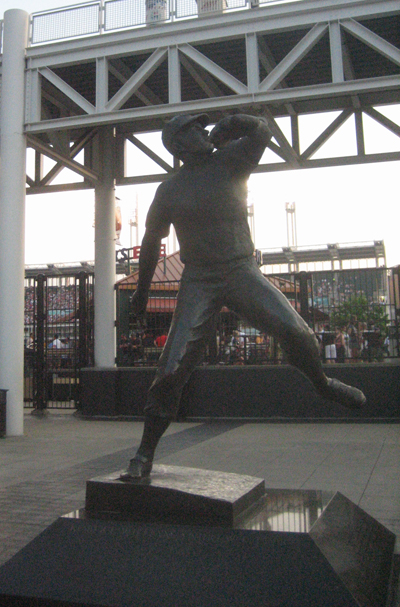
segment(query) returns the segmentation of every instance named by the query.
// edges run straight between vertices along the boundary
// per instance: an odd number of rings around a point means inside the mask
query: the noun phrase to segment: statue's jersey
[[[169,234],[170,224],[174,225],[180,246],[180,255],[183,263],[204,266],[209,266],[251,256],[254,250],[247,219],[247,182],[251,173],[256,167],[266,146],[251,146],[251,138],[244,137],[215,152],[200,157],[198,161],[185,164],[175,176],[160,185],[149,211],[146,222],[146,230],[153,232],[163,238]]]

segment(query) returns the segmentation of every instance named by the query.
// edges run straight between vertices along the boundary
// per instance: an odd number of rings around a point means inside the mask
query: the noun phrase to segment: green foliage
[[[385,306],[375,303],[369,304],[364,295],[353,295],[350,299],[338,305],[333,311],[331,315],[331,325],[335,328],[341,328],[348,325],[351,317],[355,317],[357,321],[369,325],[373,324],[380,329],[382,335],[386,334],[386,328],[389,322],[389,318],[386,312]]]

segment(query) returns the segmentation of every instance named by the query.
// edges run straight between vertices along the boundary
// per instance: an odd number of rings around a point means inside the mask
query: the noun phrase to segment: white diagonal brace
[[[128,134],[126,138],[139,149],[162,168],[167,172],[173,171],[173,167],[171,166],[136,137],[134,135]]]
[[[269,46],[266,44],[265,40],[262,36],[257,39],[258,47],[258,54],[260,63],[262,64],[268,75],[277,65],[277,64]],[[292,116],[296,115],[295,109],[291,103],[287,103],[289,104],[285,104],[286,109],[289,115]],[[286,80],[282,80],[276,87],[278,89],[287,88]]]
[[[315,45],[325,33],[328,27],[328,23],[320,23],[315,25],[285,57],[277,66],[263,81],[260,85],[260,91],[264,92],[275,88],[285,77],[302,59]]]
[[[208,97],[212,97],[223,96],[223,92],[217,85],[214,80],[209,73],[202,69],[197,65],[195,66],[187,57],[182,54],[180,58],[181,63],[199,86],[205,92]]]
[[[157,68],[167,56],[168,50],[167,48],[160,48],[153,52],[152,54],[143,64],[127,81],[106,105],[106,111],[110,112],[112,111],[119,110],[123,105],[134,93],[141,85]]]
[[[368,115],[380,124],[396,135],[400,137],[400,126],[395,123],[385,116],[383,115],[374,108],[370,107],[372,108],[364,109],[363,108],[363,112]]]
[[[248,91],[247,87],[241,82],[221,67],[187,43],[179,47],[180,51],[208,72],[218,80],[223,83],[234,92],[238,94],[246,94]]]
[[[267,118],[269,128],[273,136],[277,141],[282,152],[280,156],[287,160],[290,165],[294,167],[299,167],[300,165],[298,154],[295,151],[291,146],[282,131],[278,125],[267,107],[264,108],[264,113]]]
[[[44,77],[50,82],[59,90],[88,114],[95,114],[95,107],[86,99],[76,91],[68,84],[51,70],[47,66],[39,69],[40,74]]]
[[[95,128],[87,132],[70,148],[69,153],[69,157],[72,159],[76,157],[79,153],[92,138],[97,134],[98,130]],[[40,186],[50,185],[52,182],[64,168],[64,164],[60,160],[40,181]]]
[[[108,72],[112,74],[124,85],[133,74],[132,70],[125,65],[122,60],[113,58],[113,60],[108,62]],[[146,105],[160,105],[163,103],[161,99],[155,95],[151,89],[144,84],[142,84],[139,89],[136,89],[133,94],[141,100]]]
[[[283,153],[282,149],[275,143],[272,141],[270,141],[268,145],[268,148],[285,161],[287,160],[287,156]]]
[[[355,37],[397,65],[400,65],[400,50],[396,47],[382,38],[353,19],[347,19],[340,22],[343,28]]]
[[[301,155],[301,160],[306,160],[312,157],[328,140],[342,125],[349,117],[353,113],[351,109],[345,109],[332,122],[314,141]]]
[[[32,135],[28,135],[27,139],[27,143],[34,149],[51,158],[57,162],[62,162],[63,165],[82,176],[87,178],[95,182],[98,180],[98,175],[93,171],[71,159],[57,152],[52,148],[45,144],[39,139]]]

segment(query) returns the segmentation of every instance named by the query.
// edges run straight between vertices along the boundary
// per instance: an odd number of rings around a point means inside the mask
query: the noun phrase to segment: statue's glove
[[[232,116],[224,118],[218,122],[211,132],[209,138],[216,148],[224,147],[229,141],[238,139],[245,136],[251,136],[260,125],[261,120],[256,117],[243,114],[237,114]],[[263,121],[265,126],[266,126],[264,119]]]
[[[148,298],[148,291],[142,289],[138,287],[130,299],[131,311],[137,322],[142,325],[146,327],[146,310]]]

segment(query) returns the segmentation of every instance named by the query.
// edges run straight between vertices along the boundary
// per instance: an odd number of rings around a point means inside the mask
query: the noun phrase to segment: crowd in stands
[[[388,335],[383,335],[379,326],[372,324],[358,322],[356,317],[352,317],[346,326],[332,329],[329,324],[326,324],[321,332],[317,333],[320,344],[321,357],[323,361],[329,364],[335,363],[356,362],[380,362],[385,356],[389,356],[389,339]]]
[[[64,317],[66,312],[75,312],[79,306],[79,291],[74,283],[73,285],[66,285],[48,286],[46,290],[47,298],[45,305],[48,316],[48,320],[54,320],[58,317]],[[37,301],[36,288],[32,285],[25,288],[25,312],[24,317],[26,325],[32,324],[34,320],[34,316],[37,305]]]
[[[146,331],[140,332],[133,332],[129,338],[124,334],[120,335],[117,358],[120,366],[149,365],[156,364],[164,346],[167,338],[167,331],[159,331],[155,336],[152,332]]]
[[[352,317],[346,326],[332,328],[326,323],[322,330],[316,333],[320,346],[321,359],[326,363],[371,362],[378,362],[388,355],[389,339],[386,335],[382,335],[379,326],[358,322],[356,318]],[[215,347],[210,344],[205,359],[205,364],[241,365],[250,364],[277,364],[285,362],[285,356],[278,343],[271,337],[253,330],[241,331],[235,329],[216,333]],[[118,346],[118,365],[123,366],[152,366],[156,364],[167,338],[167,330],[155,332],[132,333],[130,337],[121,334]]]
[[[237,330],[232,330],[224,332],[217,331],[215,347],[208,346],[205,361],[210,364],[240,365],[245,364],[267,364],[282,359],[282,352],[272,338],[254,331],[250,334],[243,333]],[[133,332],[128,338],[124,333],[120,336],[118,347],[118,365],[123,366],[152,366],[156,364],[167,339],[167,331],[158,330],[153,332],[145,331],[141,333]]]

